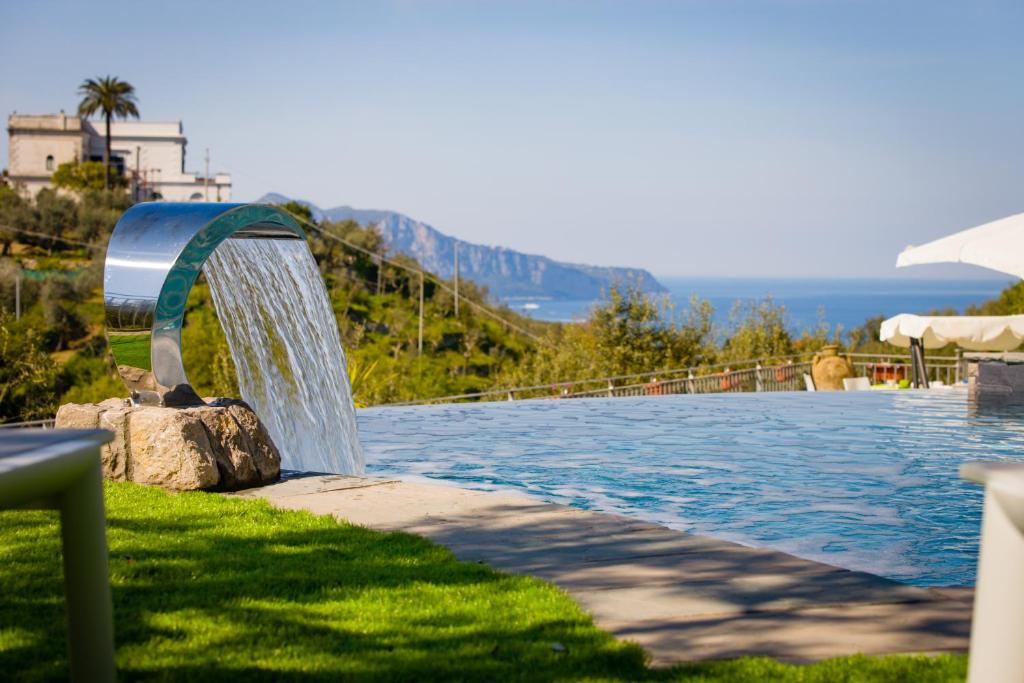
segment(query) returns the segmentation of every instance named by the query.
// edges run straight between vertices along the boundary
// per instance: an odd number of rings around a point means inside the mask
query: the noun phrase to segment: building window
[[[189,198],[189,201],[200,201],[203,199],[203,195],[201,193],[195,192],[197,193],[193,193]]]
[[[46,157],[45,166],[47,171],[54,171],[54,159],[53,155],[49,155]]]

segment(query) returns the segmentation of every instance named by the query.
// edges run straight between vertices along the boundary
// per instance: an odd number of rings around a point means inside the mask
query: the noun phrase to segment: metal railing
[[[540,398],[616,397],[625,396],[652,396],[656,395],[768,391],[791,391],[804,389],[803,373],[810,373],[810,353],[752,359],[725,364],[703,365],[630,374],[516,387],[386,404],[390,406],[406,406],[464,401],[514,400]]]
[[[856,375],[867,377],[875,384],[890,381],[910,380],[912,375],[911,356],[907,354],[878,354],[850,353],[845,355],[849,357],[854,367]],[[964,358],[959,354],[955,356],[925,356],[925,364],[929,383],[941,382],[946,385],[957,384],[965,377]]]
[[[591,379],[556,382],[548,384],[523,386],[386,404],[390,406],[409,406],[450,402],[601,397],[654,396],[678,394],[697,394],[739,392],[801,391],[807,388],[802,375],[811,373],[813,353],[743,360],[727,364],[705,365]],[[911,358],[909,354],[885,354],[843,353],[852,362],[855,376],[867,377],[875,384],[890,380],[911,379]],[[929,382],[958,383],[965,375],[962,356],[926,356]]]
[[[810,373],[811,362],[807,361],[769,366],[756,365],[751,368],[735,370],[728,368],[709,374],[697,375],[690,373],[685,377],[666,379],[652,377],[651,381],[617,386],[611,383],[604,389],[564,393],[557,398],[651,396],[686,394],[730,393],[772,391],[795,391],[804,389],[803,373]]]

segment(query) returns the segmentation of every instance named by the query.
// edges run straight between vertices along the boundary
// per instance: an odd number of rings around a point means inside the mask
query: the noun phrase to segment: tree
[[[794,345],[786,323],[786,310],[784,306],[776,305],[770,296],[762,300],[743,303],[739,302],[734,306],[730,316],[733,327],[732,333],[725,342],[723,348],[723,356],[726,361],[734,361],[781,356],[793,353]]]
[[[78,111],[80,116],[88,117],[100,111],[105,121],[105,143],[103,163],[105,171],[105,182],[104,189],[110,189],[111,123],[112,118],[116,117],[126,119],[130,117],[139,118],[133,86],[110,75],[86,80],[79,87],[79,93],[82,97]]]
[[[715,354],[712,320],[713,310],[709,302],[692,297],[688,309],[678,311],[666,300],[653,297],[629,282],[609,289],[605,300],[594,307],[588,322],[549,326],[546,341],[498,379],[498,385],[531,385],[556,384],[563,381],[644,373],[683,368],[713,361]]]
[[[295,217],[298,222],[306,224],[316,224],[316,221],[309,206],[290,199],[287,203],[274,205]]]
[[[81,162],[74,160],[59,165],[52,177],[52,182],[56,187],[79,193],[104,190],[108,180],[105,167],[102,163],[93,161]],[[124,187],[126,182],[123,176],[118,175],[108,181],[115,187]]]
[[[606,302],[593,308],[589,325],[596,342],[596,349],[603,371],[609,375],[627,374],[694,365],[702,359],[711,330],[711,312],[710,305],[694,298],[682,324],[675,322],[676,310],[669,300],[651,297],[632,282],[611,287]]]
[[[56,274],[47,278],[41,287],[39,298],[42,308],[43,318],[47,327],[47,335],[50,346],[54,351],[63,351],[71,340],[82,337],[87,330],[86,323],[81,314],[80,309],[84,293],[76,288],[71,276]]]
[[[56,409],[59,396],[57,366],[44,349],[43,334],[29,321],[16,322],[9,313],[0,309],[0,421],[17,420],[30,420],[52,416]]]
[[[1002,290],[998,298],[984,302],[979,306],[971,306],[965,311],[965,315],[1012,315],[1024,312],[1024,281],[1019,281]]]
[[[2,242],[2,255],[8,255],[12,243],[25,237],[20,231],[25,230],[31,230],[35,225],[35,216],[29,203],[19,195],[15,189],[5,185],[0,187],[0,242]]]
[[[54,247],[67,232],[74,228],[77,222],[77,205],[72,199],[60,196],[54,189],[44,188],[36,195],[36,214],[38,218],[38,225],[42,233],[49,235],[48,253],[52,254]]]
[[[90,191],[81,195],[78,207],[78,225],[74,235],[77,240],[90,243],[100,242],[108,236],[119,218],[131,205],[131,199],[127,193],[120,192]]]

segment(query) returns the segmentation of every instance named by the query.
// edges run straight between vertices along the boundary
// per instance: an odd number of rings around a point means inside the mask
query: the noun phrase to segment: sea
[[[732,327],[731,313],[738,302],[741,306],[771,297],[774,302],[785,307],[787,323],[793,334],[815,328],[823,321],[833,332],[839,325],[845,333],[861,326],[867,319],[881,315],[887,317],[902,313],[923,314],[938,310],[952,310],[962,314],[966,308],[997,297],[1002,289],[1013,283],[1013,279],[822,279],[682,278],[660,277],[659,281],[669,290],[668,296],[679,312],[685,312],[693,295],[708,300],[714,309],[713,321],[719,330],[724,331]],[[522,314],[541,320],[568,322],[585,320],[598,300],[519,299],[503,302]]]

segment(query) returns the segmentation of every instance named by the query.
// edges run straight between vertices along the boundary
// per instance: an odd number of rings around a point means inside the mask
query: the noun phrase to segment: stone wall
[[[135,406],[122,399],[109,399],[98,404],[66,404],[60,407],[56,419],[57,428],[98,428],[111,430],[116,438],[101,449],[103,474],[107,479],[155,485],[171,490],[235,490],[257,486],[277,480],[280,474],[280,455],[258,416],[242,401],[227,399],[206,399],[209,405],[184,408],[170,408],[151,406]]]
[[[1010,363],[994,360],[980,360],[968,364],[967,372],[968,388],[968,395],[971,400],[1021,404],[1024,400],[1024,363]]]

